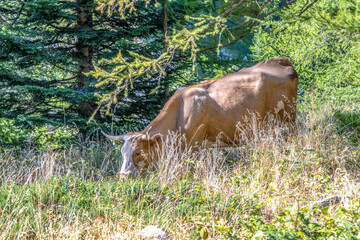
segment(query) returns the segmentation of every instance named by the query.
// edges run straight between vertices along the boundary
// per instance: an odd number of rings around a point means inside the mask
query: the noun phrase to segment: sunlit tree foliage
[[[360,77],[359,71],[360,67],[360,2],[356,0],[340,0],[336,1],[326,0],[320,0],[318,1],[300,1],[273,15],[268,21],[264,21],[256,30],[254,41],[251,49],[255,60],[260,60],[277,56],[288,56],[291,60],[298,71],[300,76],[300,85],[302,90],[315,90],[314,94],[320,94],[321,99],[330,99],[359,101]]]

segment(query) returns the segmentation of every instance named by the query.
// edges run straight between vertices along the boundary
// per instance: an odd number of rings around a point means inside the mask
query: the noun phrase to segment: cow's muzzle
[[[121,173],[119,177],[120,180],[122,180],[130,177],[130,174],[125,174]]]
[[[129,178],[135,179],[137,175],[135,171],[134,172],[126,173],[120,173],[119,175],[119,179],[121,180]]]

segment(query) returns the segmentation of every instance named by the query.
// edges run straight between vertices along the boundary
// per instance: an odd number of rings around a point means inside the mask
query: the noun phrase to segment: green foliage
[[[139,129],[155,117],[167,99],[177,88],[224,75],[268,58],[282,55],[290,57],[300,76],[299,99],[303,100],[308,91],[313,91],[313,96],[319,99],[334,100],[345,102],[359,102],[359,22],[359,2],[340,0],[335,2],[330,0],[308,1],[237,1],[163,0],[159,1],[123,0],[76,0],[72,1],[44,0],[24,1],[20,3],[15,0],[0,0],[0,80],[0,118],[15,120],[12,124],[31,131],[47,123],[55,127],[75,125],[80,133],[91,134],[94,125],[86,125],[92,117],[97,123],[108,122],[116,126],[126,126],[119,131],[124,132],[128,128]],[[10,136],[18,130],[6,133],[3,129],[3,141],[12,142],[25,138],[19,133],[20,137]],[[252,61],[247,61],[250,44],[253,55]],[[164,22],[164,9],[167,9],[167,23]],[[80,16],[88,20],[82,23]]]
[[[12,237],[18,236],[20,230],[30,233],[32,231],[38,232],[50,224],[56,224],[59,218],[66,218],[68,222],[84,221],[94,221],[99,218],[105,218],[111,221],[118,219],[118,214],[130,215],[134,220],[142,218],[143,225],[154,221],[163,224],[162,219],[157,219],[153,216],[161,216],[169,220],[183,216],[187,222],[194,226],[194,231],[190,239],[205,239],[210,236],[228,239],[261,239],[265,238],[278,239],[355,239],[359,237],[360,231],[360,206],[357,202],[351,209],[339,208],[335,210],[335,217],[329,217],[328,208],[319,209],[297,208],[290,206],[268,220],[262,211],[263,205],[254,194],[252,199],[230,196],[223,198],[218,195],[202,195],[202,186],[194,184],[187,180],[177,182],[170,187],[161,187],[152,177],[135,181],[131,180],[120,182],[113,180],[109,180],[102,182],[87,181],[74,177],[63,177],[44,180],[28,185],[0,185],[0,199],[1,219],[7,221],[9,217],[17,217],[17,223],[10,226],[7,230]],[[241,213],[243,217],[234,222],[227,220],[226,217]],[[1,232],[5,230],[6,226],[0,223]],[[37,219],[34,222],[25,220],[29,218]],[[164,206],[172,206],[169,210]]]
[[[96,1],[98,5],[97,10],[98,10],[102,12],[106,12],[108,16],[110,16],[114,13],[115,6],[117,6],[118,12],[122,19],[125,19],[127,14],[130,14],[137,10],[136,9],[135,4],[140,0],[96,0]],[[148,5],[150,1],[151,0],[143,0],[147,3],[145,4]],[[156,6],[160,3],[156,2]]]
[[[48,129],[45,127],[37,127],[33,133],[31,137],[31,139],[29,139],[30,143],[42,150],[51,149],[63,149],[75,142],[78,141],[77,137],[79,133],[78,129],[69,127],[60,127],[52,129]]]
[[[250,230],[256,234],[252,236],[255,238],[265,238],[263,237],[274,239],[319,239],[317,238],[326,239],[355,239],[359,237],[360,231],[360,225],[357,217],[359,214],[360,206],[357,204],[352,210],[348,211],[343,208],[339,208],[336,212],[337,216],[334,218],[329,218],[326,216],[328,213],[328,208],[318,209],[298,209],[290,207],[279,213],[271,223],[262,222],[258,217],[251,217],[252,226],[255,227]],[[248,226],[246,222],[239,220],[244,227]],[[318,222],[319,217],[323,222]]]
[[[178,87],[196,83],[202,80],[221,76],[229,72],[238,70],[252,64],[243,59],[248,56],[254,28],[264,19],[269,19],[272,33],[290,19],[294,11],[304,11],[302,22],[308,21],[310,25],[320,17],[326,4],[318,2],[315,6],[322,11],[306,13],[312,9],[306,0],[292,5],[279,0],[262,2],[250,1],[199,1],[179,0],[159,1],[99,0],[53,1],[47,0],[25,1],[19,5],[16,0],[8,1],[3,0],[0,9],[1,23],[0,46],[0,116],[15,120],[16,124],[27,128],[47,122],[57,127],[75,123],[81,133],[89,133],[90,127],[85,124],[93,117],[98,123],[105,121],[120,125],[128,124],[142,126],[154,117],[169,96],[168,90],[175,91]],[[347,64],[356,59],[358,52],[353,40],[357,39],[355,19],[357,11],[350,3],[337,9],[335,5],[328,5],[335,11],[325,19],[334,18],[341,25],[330,28],[323,24],[318,26],[330,40],[333,29],[339,32],[338,37],[345,34],[341,41],[329,41],[329,48],[317,49],[317,53],[337,51],[336,42],[340,42],[342,51],[346,48]],[[309,65],[315,69],[322,68],[324,58],[330,64],[329,57],[322,57],[321,64],[310,62],[303,66],[295,62],[305,79],[313,79],[304,73]],[[267,48],[262,46],[261,37],[255,35],[255,45],[264,52],[268,52]],[[349,8],[354,16],[346,22],[342,17]],[[356,73],[353,69],[345,73],[348,79]],[[290,30],[299,25],[299,21],[294,24],[289,24]],[[272,42],[278,36],[269,36]],[[259,53],[261,60],[266,56]],[[285,15],[279,21],[279,14]],[[332,95],[345,95],[339,92]],[[324,84],[329,81],[318,80]],[[163,21],[166,13],[167,21]],[[298,33],[302,36],[300,27]],[[106,106],[105,112],[101,109]]]
[[[79,109],[80,105],[90,101],[94,98],[91,90],[83,91],[77,87],[77,80],[75,76],[77,72],[77,62],[79,61],[78,48],[75,44],[75,39],[88,39],[89,43],[100,36],[92,32],[85,32],[78,28],[73,28],[76,23],[76,11],[79,4],[74,2],[63,2],[43,0],[37,1],[23,2],[19,7],[17,1],[2,1],[2,7],[0,13],[12,20],[11,25],[2,25],[3,30],[0,39],[0,45],[3,46],[0,51],[1,56],[0,67],[3,71],[0,76],[1,92],[1,116],[16,119],[16,124],[36,124],[46,122],[59,125],[67,118],[84,117]],[[19,15],[14,21],[10,16]],[[67,28],[64,26],[72,26]]]
[[[97,11],[93,0],[75,1],[53,1],[47,0],[25,1],[19,6],[17,1],[3,1],[0,5],[0,16],[10,23],[0,25],[1,30],[0,37],[0,117],[16,120],[16,124],[28,128],[47,123],[57,126],[76,124],[81,133],[88,133],[93,126],[85,124],[97,107],[95,93],[107,93],[107,88],[95,89],[95,79],[84,75],[93,68],[93,61],[115,57],[121,48],[136,53],[143,51],[142,47],[134,40],[140,37],[156,39],[156,33],[159,26],[161,17],[153,7],[137,6],[137,12],[123,20],[117,13],[110,17]],[[123,114],[115,119],[124,123],[131,118],[131,114],[141,109],[133,122],[151,118],[161,102],[156,97],[145,94],[140,97],[133,92],[128,95],[137,99],[139,105],[121,98],[116,109]],[[99,113],[94,119],[99,122],[112,120]],[[137,88],[146,93],[151,91],[150,86],[140,86],[138,83]],[[80,15],[88,21],[81,22]],[[154,48],[159,47],[155,41]],[[156,106],[149,105],[150,101]]]
[[[78,129],[74,127],[62,126],[64,127],[54,127],[49,125],[45,126],[36,126],[31,130],[21,128],[16,125],[14,120],[10,120],[5,118],[0,118],[0,146],[4,148],[8,148],[10,149],[14,147],[20,149],[26,147],[31,147],[36,148],[41,150],[54,149],[54,150],[67,148],[69,145],[78,141],[77,137],[79,133]]]
[[[212,69],[225,68],[225,72],[231,71],[233,65],[239,68],[243,63],[242,59],[247,51],[247,47],[242,53],[236,48],[226,49],[227,46],[234,44],[248,37],[257,22],[253,19],[259,19],[266,16],[279,2],[263,3],[260,8],[256,2],[226,1],[215,2],[211,1],[164,1],[162,7],[167,6],[166,16],[169,20],[161,24],[168,30],[158,31],[157,39],[163,43],[162,47],[155,48],[151,47],[155,39],[137,38],[138,43],[148,47],[144,52],[138,53],[128,50],[124,50],[111,60],[100,60],[94,70],[90,74],[98,79],[97,86],[112,86],[112,92],[97,94],[99,107],[105,105],[108,115],[113,105],[120,99],[118,95],[127,97],[129,89],[133,88],[133,84],[137,81],[145,80],[152,81],[153,93],[160,88],[162,83],[171,89],[179,85],[179,75],[184,73],[187,78],[193,78],[202,73],[203,67]],[[119,8],[120,15],[125,18],[132,17],[131,13],[125,14],[124,9],[129,9],[129,11],[136,15],[134,4],[141,6],[139,1],[98,1],[99,9],[112,9]],[[151,9],[151,6],[161,8],[158,1],[144,1],[141,3]],[[200,78],[215,76],[214,73]]]
[[[298,1],[264,21],[257,29],[252,47],[253,57],[257,60],[261,60],[279,56],[285,56],[289,57],[299,74],[300,78],[300,90],[314,90],[318,92],[318,97],[324,99],[334,99],[349,100],[358,102],[359,89],[360,47],[359,21],[360,13],[359,1],[353,0],[349,1],[345,0],[334,1],[326,0],[321,0],[319,1]]]
[[[335,117],[338,121],[338,128],[340,133],[349,132],[351,133],[348,137],[350,141],[351,141],[355,144],[359,144],[360,132],[360,113],[358,112],[343,112],[339,110],[337,110],[334,114]]]
[[[27,132],[24,130],[20,128],[15,126],[14,121],[15,120],[4,119],[6,118],[0,118],[0,144],[2,143],[6,143],[10,144],[17,143],[21,142],[27,136]]]

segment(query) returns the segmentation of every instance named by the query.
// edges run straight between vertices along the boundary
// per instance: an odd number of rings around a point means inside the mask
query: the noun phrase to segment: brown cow
[[[117,136],[103,135],[113,140],[124,140],[125,142],[121,150],[123,159],[122,167],[120,172],[121,176],[130,175],[135,178],[137,170],[145,168],[156,159],[155,149],[161,147],[162,137],[172,133],[177,132],[185,135],[189,145],[201,144],[203,141],[214,142],[219,138],[223,143],[233,143],[235,136],[237,124],[243,122],[250,112],[255,112],[260,120],[264,120],[269,113],[278,115],[282,121],[295,122],[296,114],[296,103],[298,80],[298,76],[290,61],[284,57],[280,57],[261,62],[252,67],[243,69],[220,78],[178,90],[169,100],[159,114],[143,131]]]

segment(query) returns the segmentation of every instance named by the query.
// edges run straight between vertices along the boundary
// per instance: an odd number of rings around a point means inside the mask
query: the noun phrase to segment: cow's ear
[[[161,144],[162,138],[162,134],[158,134],[160,133],[154,135],[150,138],[150,142],[151,146],[155,146],[156,145],[160,146]]]

